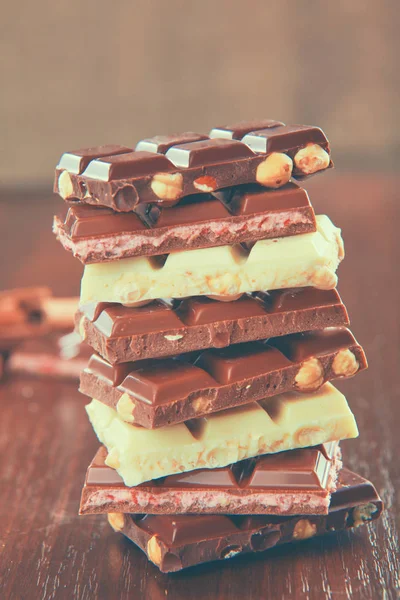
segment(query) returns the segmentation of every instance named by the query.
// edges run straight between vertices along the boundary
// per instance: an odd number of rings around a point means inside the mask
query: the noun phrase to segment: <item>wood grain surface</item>
[[[395,599],[400,597],[399,550],[398,544],[400,463],[399,296],[399,247],[400,179],[377,174],[340,176],[333,172],[312,180],[308,187],[317,212],[327,212],[343,230],[347,255],[339,271],[340,291],[350,313],[353,331],[366,350],[370,365],[369,370],[339,386],[346,394],[357,419],[360,431],[359,439],[343,443],[345,461],[350,468],[373,480],[386,505],[386,511],[379,522],[350,533],[344,533],[225,562],[206,565],[173,575],[162,575],[134,545],[112,531],[103,516],[77,517],[81,486],[86,468],[98,445],[83,409],[86,399],[77,392],[76,385],[29,378],[12,379],[3,383],[0,389],[0,597],[5,600],[66,600],[130,599],[173,600],[216,599],[261,600]],[[59,294],[76,294],[82,265],[57,245],[50,232],[52,213],[62,208],[61,201],[48,194],[7,195],[0,200],[1,288],[47,282]]]

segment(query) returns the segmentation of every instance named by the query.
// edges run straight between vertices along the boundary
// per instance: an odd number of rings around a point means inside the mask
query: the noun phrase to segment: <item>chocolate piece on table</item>
[[[68,152],[62,156],[56,169],[54,191],[67,200],[76,200],[84,203],[106,206],[120,212],[129,212],[140,203],[157,203],[172,207],[183,197],[201,192],[210,192],[231,186],[233,181],[237,184],[258,183],[268,187],[277,188],[287,183],[292,175],[297,178],[303,178],[333,166],[328,140],[320,128],[307,126],[287,126],[279,122],[261,121],[235,125],[233,134],[226,128],[212,129],[210,137],[199,134],[188,133],[150,138],[137,143],[136,150],[122,146],[105,146]]]
[[[114,409],[94,399],[86,408],[88,415],[98,439],[108,450],[106,464],[116,469],[127,486],[135,486],[143,482],[173,474],[203,468],[218,468],[255,456],[316,445],[332,441],[356,437],[359,432],[344,395],[327,382],[321,389],[313,393],[288,393],[218,412],[199,418],[151,430],[125,422]]]
[[[137,257],[86,265],[81,286],[81,303],[96,302],[117,302],[128,306],[140,301],[162,298],[179,298],[198,295],[215,295],[228,296],[255,291],[311,286],[320,289],[333,289],[337,282],[336,270],[344,255],[340,232],[324,214],[316,217],[318,231],[295,236],[256,241],[250,251],[239,244],[171,253],[163,257]]]
[[[347,469],[342,469],[339,474],[337,490],[332,494],[330,507],[328,515],[300,515],[289,517],[268,516],[182,515],[156,515],[112,513],[108,515],[109,522],[115,531],[121,532],[143,550],[149,559],[163,572],[177,571],[206,562],[231,558],[238,555],[263,551],[282,544],[299,541],[327,533],[351,529],[378,519],[383,509],[383,504],[372,483]]]
[[[45,287],[32,287],[15,289],[0,292],[0,350],[6,350],[11,349],[18,343],[23,340],[44,335],[50,332],[68,330],[73,326],[75,313],[78,306],[78,298],[54,298],[50,290]]]
[[[123,363],[113,366],[97,355],[93,355],[81,375],[81,392],[117,410],[122,419],[151,429],[184,421],[290,391],[308,392],[318,390],[325,382],[341,377],[351,376],[368,366],[364,352],[348,329],[332,327],[319,331],[297,334],[271,339],[266,342],[257,341],[234,345],[226,348],[159,360],[150,359],[131,363]]]
[[[339,442],[331,442],[320,446],[261,456],[218,469],[201,469],[148,482],[135,487],[126,487],[116,471],[104,463],[108,452],[101,446],[88,468],[80,506],[80,514],[103,513],[132,513],[165,514],[195,513],[202,514],[324,514],[328,512],[331,492],[336,488],[337,476],[341,466]]]
[[[316,230],[315,216],[306,191],[294,183],[289,183],[278,190],[268,190],[257,185],[239,186],[213,194],[199,194],[183,198],[175,207],[167,208],[153,204],[140,204],[137,208],[137,213],[118,213],[110,209],[77,204],[70,206],[64,221],[55,216],[53,230],[65,249],[70,251],[85,264],[138,256],[152,256],[179,250],[189,250],[312,232]]]
[[[84,343],[76,332],[63,335],[49,334],[40,338],[28,340],[19,345],[17,349],[12,353],[6,364],[6,372],[14,374],[20,374],[44,377],[53,377],[57,378],[79,380],[80,374],[85,367],[92,351],[90,347]]]
[[[82,336],[93,349],[112,364],[151,358],[157,358],[206,349],[211,347],[220,348],[234,344],[334,326],[348,325],[349,321],[346,309],[336,290],[320,290],[310,287],[242,295],[239,299],[224,303],[205,297],[198,296],[170,302],[157,300],[139,308],[132,308],[106,303],[82,305],[76,315],[76,326]]]

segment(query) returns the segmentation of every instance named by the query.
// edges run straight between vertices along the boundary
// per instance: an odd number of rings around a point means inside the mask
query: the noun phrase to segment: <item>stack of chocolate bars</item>
[[[132,539],[163,572],[171,572],[212,560],[225,559],[332,531],[355,527],[380,515],[383,505],[371,483],[342,467],[339,441],[359,435],[355,421],[344,396],[329,381],[354,375],[367,367],[364,351],[348,329],[348,314],[336,290],[336,270],[344,255],[340,232],[325,215],[315,216],[307,192],[295,182],[332,167],[328,140],[320,128],[264,121],[214,128],[208,136],[191,133],[142,139],[135,148],[106,146],[64,153],[56,170],[55,190],[69,204],[65,219],[55,218],[54,231],[64,247],[85,263],[76,327],[94,352],[81,376],[81,391],[92,399],[86,409],[101,446],[88,469],[80,507],[81,514],[107,513],[111,527]]]

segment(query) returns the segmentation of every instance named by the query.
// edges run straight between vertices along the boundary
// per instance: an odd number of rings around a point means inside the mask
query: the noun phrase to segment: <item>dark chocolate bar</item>
[[[121,212],[129,212],[140,203],[158,203],[171,206],[177,203],[182,197],[203,192],[211,192],[237,184],[258,183],[267,187],[277,188],[287,183],[292,175],[297,178],[303,178],[332,166],[328,140],[320,128],[308,126],[287,126],[280,122],[260,121],[235,125],[229,128],[217,128],[212,130],[210,137],[189,133],[151,138],[138,143],[135,150],[121,146],[103,146],[64,153],[56,169],[54,190],[65,199],[106,206]]]
[[[112,364],[149,358],[158,358],[215,347],[219,348],[239,343],[328,327],[349,324],[347,312],[336,290],[320,290],[310,287],[248,294],[232,302],[223,302],[204,297],[195,297],[167,302],[158,300],[140,308],[131,308],[116,304],[101,303],[81,306],[76,317],[77,328],[86,341],[102,356]]]
[[[78,380],[81,372],[86,366],[92,352],[91,348],[81,340],[79,334],[73,332],[62,336],[51,334],[23,342],[10,356],[6,364],[7,373],[56,378]]]
[[[80,514],[117,512],[123,513],[170,514],[195,513],[202,514],[327,514],[330,500],[330,494],[336,487],[337,475],[341,467],[339,442],[330,442],[316,447],[294,450],[261,456],[218,469],[201,469],[169,476],[131,487],[126,486],[116,470],[104,464],[108,452],[103,446],[99,449],[88,468],[80,506]]]
[[[354,528],[379,518],[383,509],[383,504],[372,483],[347,469],[342,469],[339,474],[338,487],[332,496],[328,515],[267,516],[213,515],[157,515],[110,513],[108,519],[114,530],[122,533],[136,544],[162,572],[172,572],[210,561],[228,559],[235,556],[263,551],[282,544],[295,542],[331,532],[335,532]]]
[[[135,363],[125,363],[113,366],[97,355],[93,355],[87,367],[81,374],[81,392],[117,410],[121,418],[127,421],[151,429],[185,421],[197,417],[291,391],[311,392],[320,388],[326,381],[353,375],[367,366],[365,354],[348,329],[332,327],[316,331],[269,339],[268,343],[258,341],[235,345],[219,350],[208,350],[168,359],[139,361]]]
[[[196,249],[306,233],[316,230],[315,216],[306,191],[292,181],[278,190],[267,190],[255,184],[230,188],[211,194],[198,194],[184,198],[174,207],[166,209],[155,204],[139,204],[133,213],[119,213],[110,209],[77,204],[70,206],[64,221],[55,216],[53,230],[65,249],[69,250],[85,264],[138,256],[157,255],[174,251]]]

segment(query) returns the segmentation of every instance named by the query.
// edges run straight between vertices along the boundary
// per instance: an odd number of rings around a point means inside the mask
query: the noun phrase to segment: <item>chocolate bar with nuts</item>
[[[203,192],[213,192],[237,184],[258,183],[267,187],[278,188],[289,182],[291,176],[301,179],[333,166],[331,159],[328,140],[320,128],[309,126],[287,126],[278,121],[265,120],[256,122],[239,123],[228,127],[219,127],[212,130],[209,136],[194,133],[160,136],[140,141],[135,149],[116,145],[95,147],[64,153],[56,169],[54,189],[62,198],[100,206],[106,206],[120,212],[129,212],[141,203],[157,203],[172,207],[182,197]]]
[[[124,421],[114,409],[94,399],[85,407],[98,440],[106,446],[108,453],[105,463],[116,470],[128,487],[158,478],[202,468],[212,469],[229,465],[244,459],[256,456],[322,444],[328,442],[357,437],[358,432],[354,417],[350,410],[345,397],[329,382],[316,392],[308,393],[286,393],[198,418],[152,430]]]
[[[172,358],[125,363],[113,366],[97,355],[93,355],[81,375],[80,391],[85,394],[115,409],[122,420],[151,429],[169,425],[291,391],[311,392],[319,389],[325,382],[341,377],[348,377],[366,368],[367,364],[364,352],[348,329],[332,327],[317,331],[297,334],[270,339],[266,342],[257,341],[240,344],[217,350],[213,349]]]
[[[339,442],[334,441],[319,446],[261,456],[217,469],[203,469],[166,477],[132,487],[125,486],[122,479],[115,470],[105,464],[107,453],[105,447],[100,448],[88,468],[81,498],[80,514],[105,513],[188,514],[273,514],[277,515],[304,514],[328,514],[330,495],[336,488],[337,475],[341,467]]]
[[[0,292],[0,350],[6,351],[15,347],[15,345],[24,340],[41,336],[50,332],[70,330],[73,325],[74,317],[78,304],[78,298],[54,298],[50,290],[44,287],[14,289]]]
[[[339,472],[338,487],[332,496],[328,515],[267,516],[213,515],[157,515],[110,513],[108,517],[109,523],[115,531],[122,533],[144,551],[148,559],[152,562],[163,572],[172,572],[214,560],[223,560],[244,554],[260,552],[282,544],[296,542],[329,533],[356,528],[379,518],[383,510],[383,503],[372,483],[360,476],[344,468]]]
[[[138,256],[152,256],[179,250],[186,250],[259,240],[311,232],[316,230],[315,216],[306,191],[294,183],[290,182],[278,190],[268,190],[257,185],[236,186],[211,194],[198,194],[183,198],[175,207],[167,208],[153,204],[139,204],[135,213],[119,213],[107,208],[76,204],[69,207],[65,220],[55,217],[53,230],[62,245],[85,264]]]
[[[90,346],[111,364],[154,358],[166,357],[209,348],[221,348],[234,344],[318,329],[349,324],[347,311],[336,290],[320,290],[310,287],[246,294],[231,302],[221,302],[212,298],[198,296],[179,300],[156,300],[142,307],[132,308],[110,303],[89,304],[81,306],[76,315],[76,328]]]
[[[337,282],[336,270],[344,256],[343,242],[339,231],[326,215],[317,215],[317,231],[300,235],[263,240],[259,240],[250,248],[239,244],[175,252],[163,256],[151,257],[136,257],[85,265],[81,286],[81,304],[92,302],[115,302],[130,306],[140,302],[164,298],[180,298],[199,295],[232,296],[253,291],[304,287],[309,286],[321,289],[333,289]]]

